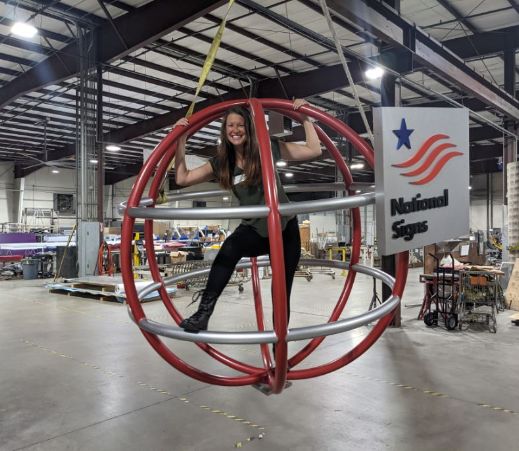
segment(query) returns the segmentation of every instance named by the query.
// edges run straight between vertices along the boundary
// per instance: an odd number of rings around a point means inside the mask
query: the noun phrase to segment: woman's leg
[[[290,298],[294,277],[299,261],[301,253],[301,243],[297,216],[288,222],[283,233],[283,246],[285,265],[285,273],[287,296],[288,317],[290,317]]]
[[[229,281],[234,271],[236,265],[243,256],[256,256],[266,252],[265,251],[267,240],[261,237],[250,227],[240,225],[224,242],[211,267],[205,290],[203,291],[201,301],[198,310],[191,317],[184,320],[179,324],[184,330],[194,332],[207,329],[209,319],[213,311],[218,298]]]

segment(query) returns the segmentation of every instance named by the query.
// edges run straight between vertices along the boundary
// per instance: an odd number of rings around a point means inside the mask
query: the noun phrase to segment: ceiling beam
[[[432,69],[451,82],[480,99],[488,105],[495,108],[514,120],[519,120],[519,102],[514,98],[486,80],[471,69],[462,60],[424,32],[382,3],[374,0],[351,0],[347,2],[336,0],[328,0],[328,6],[337,14],[345,18],[354,19],[377,37],[387,43],[413,52],[413,56],[421,64]]]
[[[476,33],[470,36],[451,39],[441,42],[444,46],[461,58],[465,60],[469,60],[475,58],[488,57],[500,54],[507,49],[514,49],[519,48],[519,26],[514,26],[510,27],[495,30]]]
[[[226,3],[226,0],[191,0],[187,2],[177,2],[173,9],[170,0],[156,0],[113,20],[124,40],[126,47],[117,36],[112,25],[108,22],[104,23],[96,30],[98,41],[104,44],[99,47],[98,56],[98,62],[106,63],[122,57],[156,40],[162,36],[196,19]],[[54,54],[25,73],[2,87],[0,91],[0,107],[4,106],[20,96],[26,93],[63,80],[78,74],[79,70],[79,51],[77,42],[73,42],[60,50],[59,54]]]

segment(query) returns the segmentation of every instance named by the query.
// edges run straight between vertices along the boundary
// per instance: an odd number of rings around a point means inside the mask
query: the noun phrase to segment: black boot
[[[209,319],[213,312],[217,299],[217,295],[203,291],[202,292],[200,304],[197,311],[190,317],[182,321],[179,326],[188,332],[197,332],[203,330],[207,330]]]

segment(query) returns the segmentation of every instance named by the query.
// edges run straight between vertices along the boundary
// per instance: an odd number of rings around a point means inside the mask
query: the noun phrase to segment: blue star
[[[400,128],[401,129],[393,130],[393,133],[398,137],[398,141],[397,145],[396,150],[399,150],[403,145],[409,149],[411,149],[410,138],[409,140],[410,135],[414,132],[414,129],[408,129],[404,118],[402,118]]]

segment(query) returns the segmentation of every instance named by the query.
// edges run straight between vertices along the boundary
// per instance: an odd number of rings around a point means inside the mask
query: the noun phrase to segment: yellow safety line
[[[241,441],[235,442],[234,447],[241,448],[244,443],[248,443],[255,439],[262,439],[264,436],[265,427],[254,423],[252,421],[241,418],[219,409],[212,408],[205,405],[200,405],[198,407],[210,413],[221,415],[231,420],[243,424],[260,432],[255,436],[250,436]],[[92,363],[80,360],[38,344],[26,338],[22,338],[21,341],[27,345],[36,348],[53,355],[74,361],[82,365],[96,370],[108,376],[123,378],[127,376],[112,371],[106,370]],[[184,396],[176,396],[168,391],[151,385],[141,381],[137,381],[136,384],[141,387],[151,391],[161,393],[186,404],[191,404],[190,400]]]
[[[197,87],[194,98],[185,116],[188,118],[193,114],[195,103],[200,92],[204,84],[213,64],[222,39],[226,23],[227,18],[231,8],[233,6],[234,0],[229,0],[227,10],[225,14],[214,38],[203,66],[201,74],[199,78]]]
[[[229,12],[234,3],[234,0],[229,0],[227,10],[214,37],[207,55],[200,75],[194,97],[188,110],[185,117],[188,118],[193,114],[197,98],[205,82],[214,62],[218,50],[220,46]],[[159,188],[156,203],[161,204],[167,202],[167,198],[164,192],[164,187],[166,180],[165,176]],[[175,160],[173,159],[169,164],[166,173],[174,168]]]
[[[477,403],[475,402],[453,397],[447,394],[439,392],[433,390],[425,389],[418,388],[410,385],[398,383],[377,378],[373,378],[368,376],[356,374],[351,372],[346,372],[348,375],[362,379],[378,382],[380,382],[400,388],[415,391],[424,394],[428,396],[439,398],[448,398],[477,405],[479,407],[484,407],[496,412],[503,412],[508,413],[514,415],[519,415],[519,412],[508,409],[502,407],[491,405],[483,403]]]

